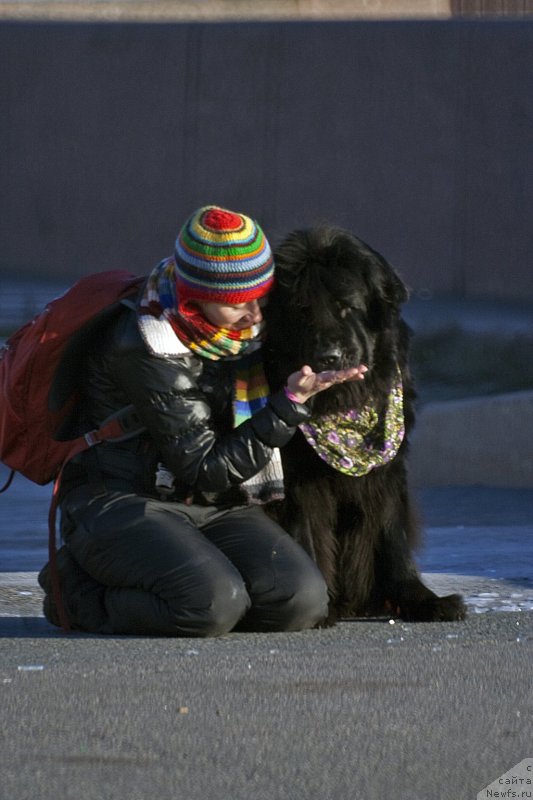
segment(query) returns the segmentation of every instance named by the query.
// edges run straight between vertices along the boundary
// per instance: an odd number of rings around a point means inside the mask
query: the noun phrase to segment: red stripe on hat
[[[206,212],[201,219],[201,223],[206,227],[217,231],[232,230],[236,230],[243,227],[243,219],[237,214],[226,210],[213,208]]]

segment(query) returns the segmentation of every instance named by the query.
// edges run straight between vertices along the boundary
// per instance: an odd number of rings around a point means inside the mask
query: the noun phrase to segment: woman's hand
[[[312,367],[305,365],[299,371],[292,373],[287,380],[286,392],[290,398],[300,403],[304,403],[312,396],[330,387],[335,384],[355,380],[363,380],[368,368],[364,365],[336,371],[332,370],[325,371],[318,373],[313,372]]]

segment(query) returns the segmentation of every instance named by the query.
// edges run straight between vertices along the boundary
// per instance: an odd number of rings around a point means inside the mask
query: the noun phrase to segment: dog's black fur
[[[411,621],[457,620],[465,617],[465,607],[459,594],[440,598],[423,584],[411,554],[419,541],[419,524],[410,499],[406,467],[409,433],[413,427],[415,394],[408,363],[409,329],[400,316],[400,307],[408,295],[401,280],[382,256],[347,231],[327,227],[292,232],[275,252],[276,282],[265,310],[268,334],[265,356],[269,383],[274,390],[284,385],[289,374],[307,364],[317,371],[365,364],[369,367],[365,380],[336,385],[307,401],[314,415],[359,408],[372,398],[378,411],[384,408],[399,364],[403,380],[406,435],[395,459],[359,478],[345,475],[324,464],[299,431],[282,451],[286,498],[279,506],[270,509],[284,527],[312,555],[324,575],[330,592],[330,623],[339,618],[389,613]]]

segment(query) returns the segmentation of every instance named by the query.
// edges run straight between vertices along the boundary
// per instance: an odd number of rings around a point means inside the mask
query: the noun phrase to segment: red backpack
[[[16,470],[36,484],[55,483],[49,519],[49,544],[51,571],[55,574],[55,519],[57,495],[62,468],[74,455],[104,440],[125,438],[132,435],[132,407],[128,407],[102,423],[99,428],[71,439],[64,427],[76,403],[75,369],[80,357],[93,335],[103,323],[117,313],[123,300],[136,292],[145,278],[120,270],[94,274],[81,279],[63,295],[52,301],[36,317],[14,333],[0,350],[0,460],[13,470],[3,490],[7,489]],[[58,606],[63,626],[67,630],[57,583]]]
[[[51,302],[36,317],[14,333],[0,351],[0,461],[37,484],[43,485],[55,479],[65,461],[102,439],[102,428],[75,439],[69,439],[59,431],[76,402],[72,369],[92,334],[102,323],[120,308],[120,301],[135,292],[144,279],[124,271],[117,270],[94,274],[80,280],[64,294]],[[103,434],[120,435],[122,428],[111,422],[111,428]]]

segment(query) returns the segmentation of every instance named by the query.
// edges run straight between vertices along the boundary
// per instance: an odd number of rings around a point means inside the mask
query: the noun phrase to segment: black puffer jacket
[[[283,446],[290,440],[298,424],[308,418],[309,413],[305,406],[289,401],[283,392],[274,393],[265,408],[237,427],[233,429],[232,406],[235,361],[229,360],[210,361],[193,355],[177,356],[158,356],[149,351],[138,329],[136,311],[125,306],[92,340],[78,369],[81,374],[81,401],[78,411],[78,424],[87,431],[121,408],[133,404],[137,415],[146,432],[124,443],[103,443],[78,457],[65,468],[63,494],[75,485],[95,480],[106,487],[155,496],[155,476],[157,464],[160,460],[176,479],[176,500],[191,499],[202,504],[233,505],[244,501],[244,494],[238,488],[241,483],[256,474],[271,460],[273,448]]]

